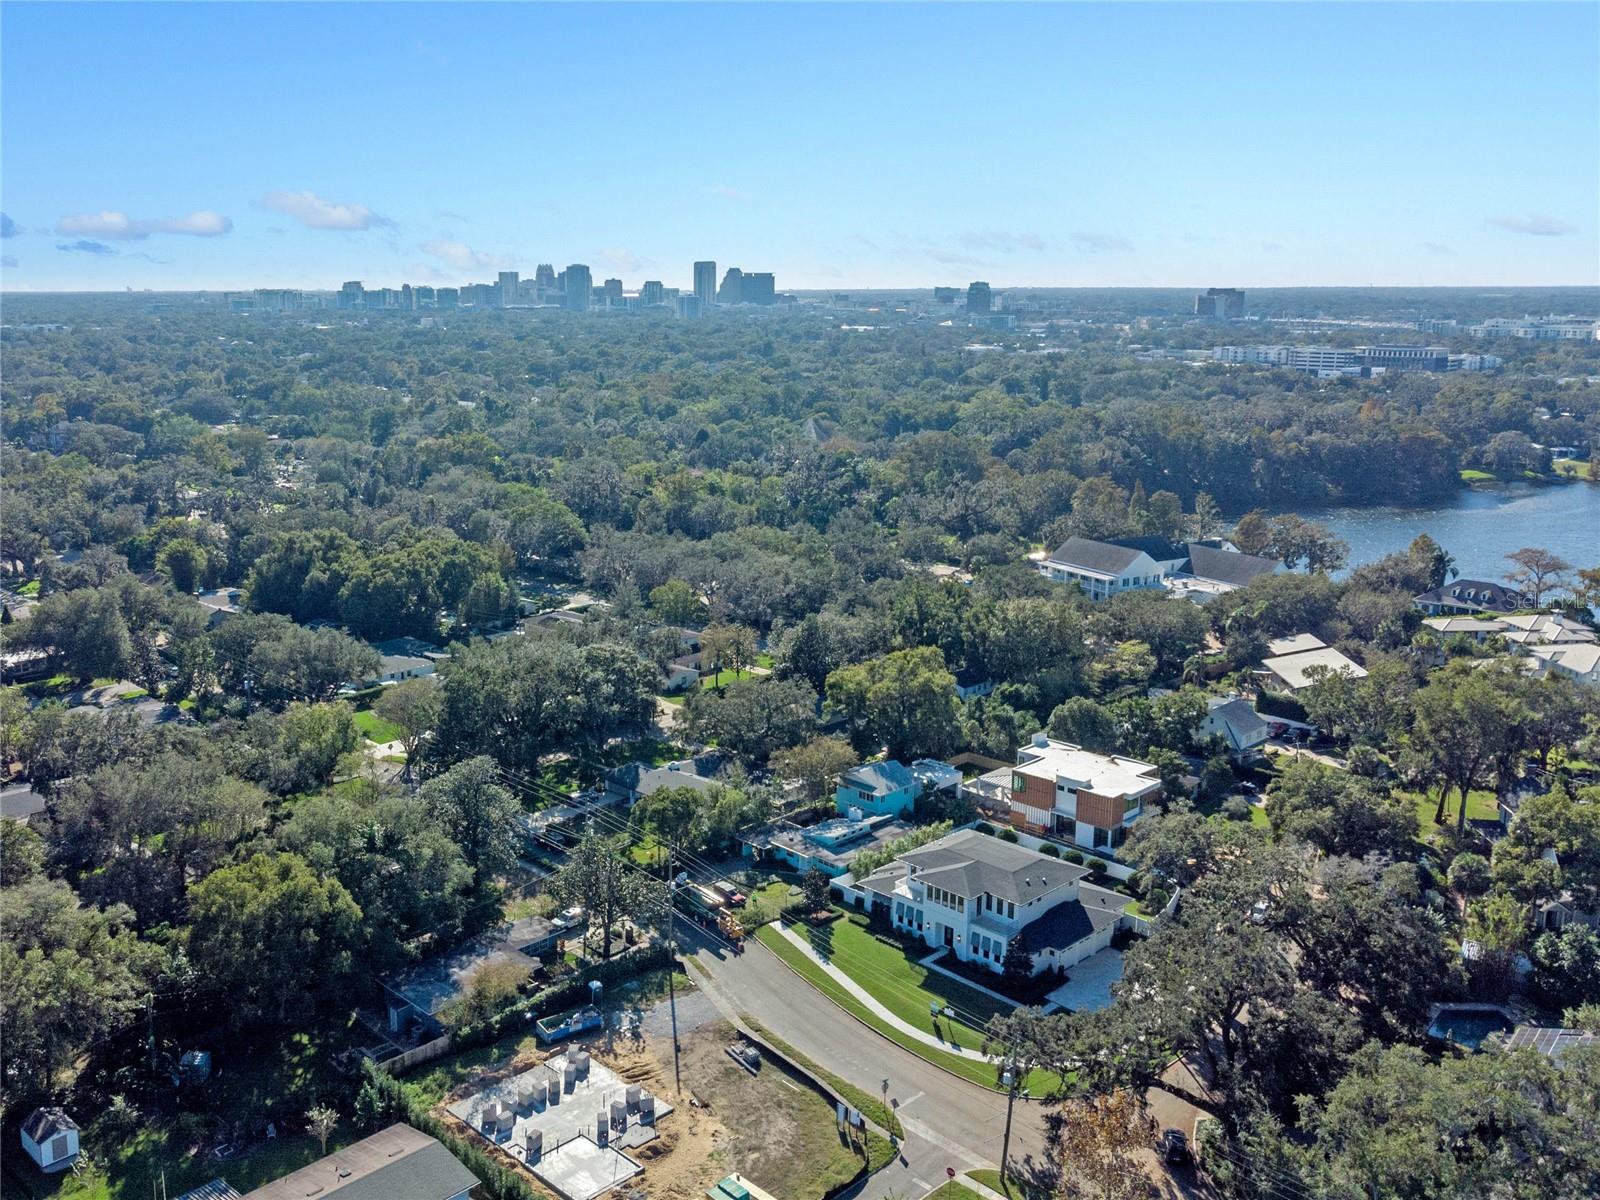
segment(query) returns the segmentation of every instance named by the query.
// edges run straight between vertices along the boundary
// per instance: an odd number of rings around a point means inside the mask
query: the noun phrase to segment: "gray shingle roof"
[[[62,1109],[55,1107],[41,1107],[33,1111],[23,1123],[22,1132],[37,1144],[42,1144],[51,1138],[63,1132],[79,1130],[78,1126]]]
[[[917,880],[968,898],[987,893],[1019,905],[1087,876],[1088,870],[970,829],[959,830],[900,857],[902,861],[915,868]]]
[[[913,785],[914,779],[910,769],[897,761],[889,760],[881,762],[863,764],[844,773],[841,777],[841,783],[881,796],[890,794]]]
[[[310,1195],[324,1197],[336,1194],[340,1200],[448,1200],[476,1185],[480,1181],[438,1141],[404,1124],[397,1124],[247,1194],[245,1200],[303,1200]]]
[[[1080,537],[1071,537],[1050,556],[1049,561],[1082,568],[1090,571],[1114,576],[1119,575],[1138,558],[1140,550]]]
[[[1272,573],[1282,565],[1278,560],[1226,550],[1198,543],[1189,543],[1187,571],[1196,577],[1242,587],[1258,576]]]

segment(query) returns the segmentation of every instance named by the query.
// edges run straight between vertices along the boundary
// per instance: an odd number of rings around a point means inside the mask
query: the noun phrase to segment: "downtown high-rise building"
[[[499,271],[498,276],[499,299],[501,307],[507,307],[517,302],[519,295],[520,280],[519,273],[515,271]]]
[[[700,303],[702,309],[715,303],[717,294],[716,261],[696,261],[693,267],[693,293]]]
[[[1204,319],[1225,320],[1234,320],[1243,319],[1245,315],[1245,292],[1240,289],[1214,287],[1195,297],[1194,308],[1194,315]]]
[[[620,278],[609,278],[604,281],[603,288],[603,294],[608,307],[620,306],[623,300],[624,291],[623,282]]]
[[[966,308],[969,313],[989,313],[992,309],[992,297],[990,283],[982,281],[975,281],[970,283],[967,292],[967,301]]]
[[[665,291],[663,283],[658,280],[648,280],[643,283],[640,292],[640,299],[642,304],[646,306],[661,305],[664,301]]]
[[[743,273],[741,269],[736,267],[729,267],[725,273],[715,296],[715,303],[726,305],[734,305],[742,302],[742,287]]]
[[[741,285],[741,300],[747,304],[770,305],[776,303],[775,282],[774,275],[770,272],[753,272],[743,274]]]
[[[571,311],[587,311],[591,308],[592,276],[589,266],[582,264],[571,264],[563,272],[565,295],[565,306]]]

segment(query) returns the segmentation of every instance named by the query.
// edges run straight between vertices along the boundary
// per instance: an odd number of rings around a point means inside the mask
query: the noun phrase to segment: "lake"
[[[1324,524],[1350,545],[1349,564],[1354,567],[1405,549],[1416,536],[1427,532],[1453,557],[1461,577],[1494,581],[1503,577],[1509,565],[1503,556],[1528,545],[1548,550],[1578,567],[1600,566],[1600,486],[1581,482],[1546,486],[1515,484],[1464,489],[1451,504],[1428,508],[1382,507],[1322,509],[1301,514]]]

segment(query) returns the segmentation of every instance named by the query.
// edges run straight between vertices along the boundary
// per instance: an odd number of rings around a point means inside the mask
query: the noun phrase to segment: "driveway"
[[[1111,985],[1123,977],[1123,956],[1120,950],[1108,946],[1070,968],[1068,981],[1048,994],[1050,1002],[1070,1011],[1097,1011],[1111,1005]]]

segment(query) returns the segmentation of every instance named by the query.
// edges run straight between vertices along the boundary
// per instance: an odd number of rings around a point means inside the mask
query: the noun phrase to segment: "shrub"
[[[978,821],[975,826],[976,831],[988,835],[992,835],[996,832],[994,826],[985,821]]]
[[[1108,874],[1108,868],[1105,861],[1097,857],[1091,857],[1086,860],[1086,865],[1092,876],[1098,880],[1103,880]]]
[[[1019,841],[1018,835],[1014,829],[1006,828],[999,831],[998,837],[1003,841],[1014,844]]]
[[[1039,852],[1047,856],[1058,858],[1061,856],[1061,851],[1054,843],[1046,841],[1041,846]]]
[[[1167,892],[1159,886],[1151,888],[1144,901],[1145,908],[1152,913],[1159,913],[1168,902],[1169,896]]]
[[[1239,821],[1248,821],[1251,816],[1251,803],[1243,797],[1231,797],[1222,804],[1221,809],[1222,814],[1230,820]]]
[[[1061,853],[1065,861],[1075,864],[1082,865],[1084,861],[1084,855],[1076,849],[1068,848]]]
[[[1147,880],[1142,872],[1135,870],[1125,882],[1128,889],[1136,895],[1144,895]]]

